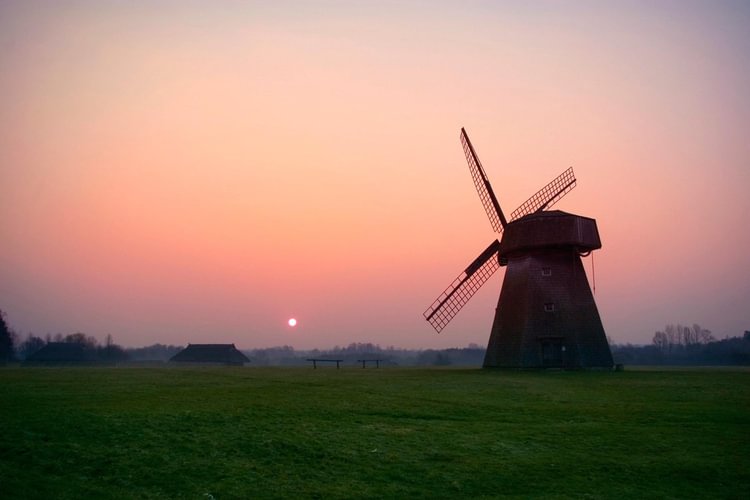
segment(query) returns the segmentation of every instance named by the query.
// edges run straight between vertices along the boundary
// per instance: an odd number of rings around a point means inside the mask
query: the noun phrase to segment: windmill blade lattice
[[[501,233],[506,225],[506,220],[482,166],[464,129],[462,127],[460,137],[463,148],[477,192],[493,227],[496,232]]]
[[[500,243],[497,239],[479,255],[444,291],[430,306],[423,314],[425,318],[433,327],[439,333],[455,316],[470,299],[474,294],[495,272],[500,267],[497,255]]]
[[[560,175],[526,201],[513,212],[511,214],[511,221],[515,220],[529,214],[543,210],[552,206],[571,190],[576,186],[576,179],[571,166]]]

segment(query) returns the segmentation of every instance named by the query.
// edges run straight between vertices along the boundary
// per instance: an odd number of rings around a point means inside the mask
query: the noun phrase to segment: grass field
[[[554,497],[603,498],[748,498],[750,487],[750,371],[675,369],[606,373],[564,372],[522,373],[464,369],[216,368],[0,368],[0,497],[5,498],[431,498]]]

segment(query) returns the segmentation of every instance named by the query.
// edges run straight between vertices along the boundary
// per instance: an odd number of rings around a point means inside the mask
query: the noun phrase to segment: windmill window
[[[545,303],[544,306],[544,311],[547,312],[554,312],[555,308],[555,307],[554,303]]]
[[[543,267],[541,271],[542,271],[542,276],[550,276],[552,275],[552,271],[550,267]]]

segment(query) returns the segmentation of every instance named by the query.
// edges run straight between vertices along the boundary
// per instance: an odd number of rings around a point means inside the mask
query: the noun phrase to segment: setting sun
[[[294,318],[292,318],[288,320],[288,325],[291,327],[295,327],[297,323],[297,320]]]

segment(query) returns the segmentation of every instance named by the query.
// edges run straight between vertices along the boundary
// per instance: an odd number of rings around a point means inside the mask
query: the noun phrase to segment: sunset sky
[[[23,335],[83,332],[103,340],[110,333],[119,345],[229,343],[245,348],[285,345],[307,348],[366,342],[412,348],[486,345],[502,278],[501,270],[440,335],[421,316],[438,294],[496,237],[475,192],[459,140],[460,127],[466,127],[506,214],[571,165],[579,183],[555,208],[596,218],[604,248],[594,253],[597,304],[607,333],[616,342],[646,343],[668,323],[699,324],[721,339],[750,329],[750,5],[747,1],[541,2],[383,2],[3,1],[0,7],[0,305],[11,327]],[[592,257],[583,260],[591,282]]]

